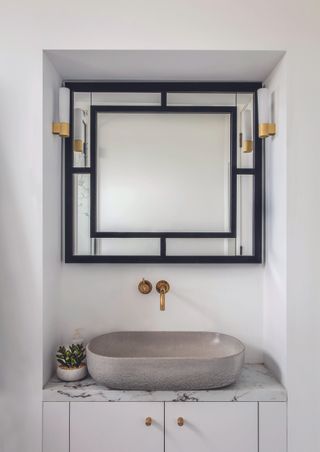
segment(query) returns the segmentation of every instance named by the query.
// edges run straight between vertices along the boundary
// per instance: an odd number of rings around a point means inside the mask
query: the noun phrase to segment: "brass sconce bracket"
[[[68,123],[53,122],[52,125],[52,133],[58,135],[59,135],[64,138],[67,137],[69,137],[70,133],[70,127]]]
[[[261,123],[263,124],[259,124],[259,137],[262,138],[266,138],[270,136],[274,136],[276,133],[276,124],[274,123]]]

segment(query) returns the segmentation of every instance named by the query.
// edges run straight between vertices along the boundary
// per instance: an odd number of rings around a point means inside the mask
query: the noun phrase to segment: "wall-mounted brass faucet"
[[[165,309],[165,294],[170,290],[170,286],[168,282],[164,280],[161,280],[157,282],[156,287],[157,292],[160,293],[160,311],[164,311]]]
[[[157,282],[156,287],[157,292],[160,294],[160,311],[165,311],[166,304],[165,301],[165,294],[170,290],[170,286],[168,282],[164,280],[161,280]],[[146,280],[144,278],[139,282],[138,287],[138,289],[140,293],[145,294],[149,294],[152,290],[152,285],[150,281]]]

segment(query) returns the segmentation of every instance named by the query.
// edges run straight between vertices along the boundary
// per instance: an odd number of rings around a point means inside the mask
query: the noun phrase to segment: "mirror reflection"
[[[167,232],[182,231],[194,232],[226,231],[230,229],[229,221],[230,211],[230,114],[142,113],[98,113],[97,127],[97,231]]]

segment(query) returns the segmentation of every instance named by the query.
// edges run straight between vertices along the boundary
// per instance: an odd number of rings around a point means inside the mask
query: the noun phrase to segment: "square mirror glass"
[[[142,232],[189,232],[230,231],[230,115],[221,113],[207,114],[172,113],[101,113],[97,113],[97,231]]]

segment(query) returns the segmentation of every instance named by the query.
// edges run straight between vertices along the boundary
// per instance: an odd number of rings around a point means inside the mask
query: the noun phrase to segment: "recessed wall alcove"
[[[45,384],[54,370],[54,355],[56,346],[71,339],[74,330],[80,328],[85,341],[100,333],[119,330],[208,330],[232,334],[242,340],[247,347],[246,361],[252,363],[264,362],[271,367],[278,377],[285,382],[286,352],[286,297],[285,278],[286,250],[282,235],[285,224],[286,188],[283,179],[286,172],[286,97],[285,56],[283,51],[160,51],[48,50],[43,53],[44,94],[43,101],[43,119],[44,247],[44,355],[43,380]],[[266,200],[265,205],[266,253],[265,264],[232,265],[228,264],[120,264],[64,264],[62,259],[63,237],[63,151],[60,138],[51,134],[51,124],[57,109],[58,89],[62,81],[105,81],[205,81],[264,82],[272,92],[278,134],[266,141],[266,166],[265,170]],[[167,301],[167,311],[159,313],[157,293],[144,297],[136,289],[142,276],[154,282],[160,279],[167,279],[172,287]]]

